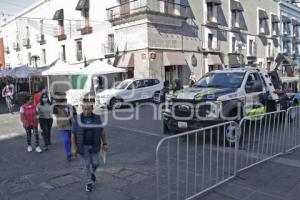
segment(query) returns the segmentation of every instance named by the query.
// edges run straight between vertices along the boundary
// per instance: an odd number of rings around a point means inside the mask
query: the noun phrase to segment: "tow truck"
[[[275,111],[285,110],[292,106],[298,105],[298,100],[294,98],[295,95],[288,96],[286,91],[282,87],[282,83],[278,75],[277,70],[280,65],[279,62],[273,71],[268,73],[266,69],[245,66],[238,68],[232,68],[213,71],[206,74],[197,82],[191,87],[179,91],[169,95],[163,115],[163,122],[164,132],[181,132],[189,130],[193,130],[209,126],[228,121],[234,121],[239,122],[244,116],[253,116]],[[234,145],[237,136],[236,133],[236,124],[229,124],[224,132],[225,136],[225,141],[227,145]]]

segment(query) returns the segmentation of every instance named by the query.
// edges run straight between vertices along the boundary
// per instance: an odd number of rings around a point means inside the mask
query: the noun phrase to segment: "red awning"
[[[133,68],[134,66],[134,54],[132,53],[127,53],[129,54],[125,54],[120,57],[118,62],[117,67],[126,68]]]
[[[215,54],[208,54],[208,65],[221,65],[223,64],[221,59],[220,56],[221,55]]]
[[[163,62],[164,66],[181,65],[187,65],[184,55],[182,52],[163,52]]]

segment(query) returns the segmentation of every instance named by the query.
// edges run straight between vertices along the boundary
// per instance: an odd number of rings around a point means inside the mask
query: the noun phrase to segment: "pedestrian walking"
[[[74,109],[71,105],[67,103],[65,96],[66,95],[64,95],[55,100],[55,104],[53,109],[53,113],[56,117],[57,129],[58,130],[60,135],[63,140],[64,146],[65,155],[68,161],[70,162],[72,158],[71,145],[71,130],[72,116],[75,114]]]
[[[37,106],[37,111],[39,118],[40,127],[42,131],[42,135],[44,140],[44,150],[48,150],[49,145],[51,145],[51,131],[53,122],[52,115],[52,108],[51,103],[47,94],[45,93],[43,93],[41,97],[41,101],[40,102]]]
[[[105,132],[102,126],[102,122],[100,116],[93,113],[93,105],[90,103],[85,101],[82,106],[82,113],[75,118],[72,128],[72,151],[73,155],[77,155],[79,153],[83,167],[86,186],[86,191],[90,192],[94,189],[96,178],[95,173],[100,163],[100,150],[102,145],[103,150],[106,151],[108,150],[108,146]]]
[[[33,104],[33,96],[31,96],[25,98],[25,103],[21,106],[20,111],[21,123],[22,121],[23,126],[25,129],[27,137],[27,150],[28,152],[32,152],[31,139],[32,134],[36,135],[35,136],[35,151],[39,153],[43,152],[39,145],[38,123],[36,108]]]
[[[44,87],[45,86],[40,85],[39,87],[39,91],[34,94],[34,98],[33,105],[35,106],[40,103],[42,94],[45,93],[46,93],[46,91]]]

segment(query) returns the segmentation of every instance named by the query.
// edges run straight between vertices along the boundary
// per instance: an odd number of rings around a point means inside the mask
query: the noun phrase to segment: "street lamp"
[[[31,59],[34,63],[34,68],[37,68],[37,61],[41,59],[40,58],[38,55],[34,55],[30,57],[32,58]]]

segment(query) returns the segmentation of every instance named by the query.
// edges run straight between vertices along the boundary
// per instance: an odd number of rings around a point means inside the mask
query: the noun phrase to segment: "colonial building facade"
[[[299,7],[294,1],[260,0],[157,0],[72,0],[65,1],[54,0],[44,0],[37,3],[8,21],[1,26],[4,45],[6,66],[15,66],[21,64],[29,64],[35,66],[48,64],[59,58],[69,63],[83,62],[84,60],[99,59],[104,59],[118,67],[127,68],[129,77],[155,77],[172,82],[176,79],[180,79],[185,86],[188,82],[189,78],[192,73],[198,78],[208,71],[226,67],[235,67],[244,64],[268,68],[272,66],[278,53],[288,53],[296,60],[298,59]],[[285,27],[288,31],[286,35]]]
[[[281,37],[280,42],[280,47],[281,52],[290,57],[293,61],[295,65],[300,66],[300,53],[299,49],[300,41],[300,6],[300,2],[296,3],[298,2],[294,0],[281,0],[279,4],[279,15],[281,19],[280,28]]]
[[[103,58],[108,54],[114,54],[114,49],[115,45],[111,37],[113,34],[110,23],[106,21],[106,7],[110,6],[111,1],[85,0],[70,0],[66,1],[56,0],[42,0],[31,6],[27,9],[4,22],[1,27],[2,35],[4,43],[4,49],[6,61],[6,67],[13,67],[26,64],[36,67],[50,64],[58,58],[69,63],[77,63],[86,60]]]
[[[259,0],[246,1],[232,0],[175,0],[171,1],[147,0],[138,0],[132,1],[124,0],[115,6],[107,9],[108,15],[108,19],[111,23],[116,33],[117,42],[121,57],[126,63],[121,62],[121,65],[131,68],[134,72],[134,76],[155,76],[165,80],[172,82],[176,79],[181,79],[186,85],[191,73],[195,74],[198,78],[208,71],[225,67],[234,67],[242,64],[246,64],[269,68],[272,64],[280,49],[279,42],[280,37],[279,28],[279,24],[280,20],[278,16],[279,5],[277,1],[273,0],[267,0],[263,1]]]

